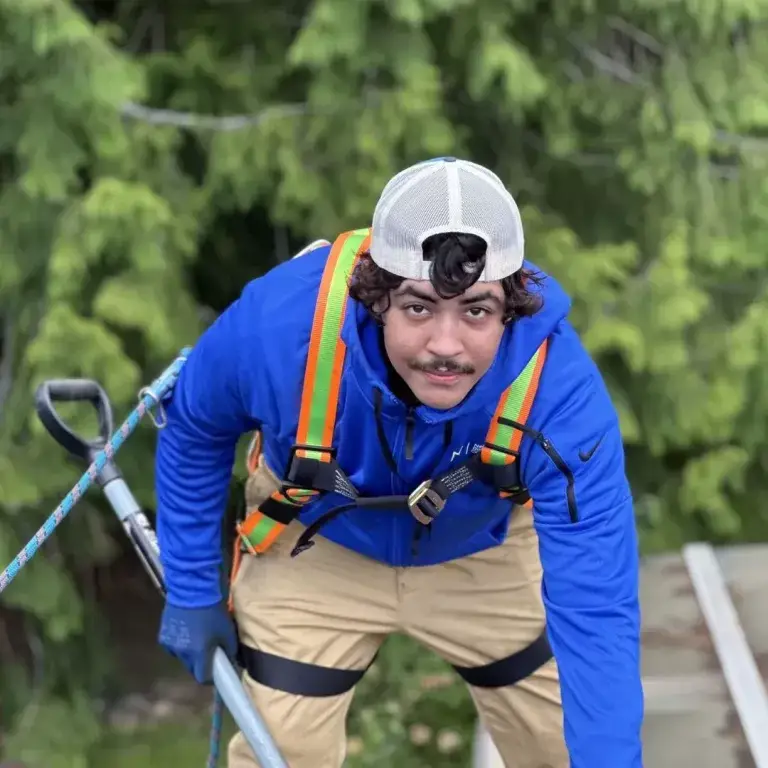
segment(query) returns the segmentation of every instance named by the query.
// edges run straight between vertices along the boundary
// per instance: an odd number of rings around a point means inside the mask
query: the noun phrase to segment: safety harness
[[[267,551],[289,524],[298,517],[304,505],[325,493],[335,493],[349,500],[323,515],[304,531],[292,552],[294,556],[312,546],[312,538],[322,526],[338,515],[353,508],[407,508],[417,521],[427,526],[440,514],[450,496],[476,481],[488,484],[513,504],[530,505],[530,496],[521,483],[518,459],[520,444],[537,388],[547,349],[547,342],[542,343],[523,370],[501,396],[481,450],[464,462],[421,484],[406,496],[361,496],[337,461],[333,441],[340,387],[346,351],[341,335],[348,301],[348,278],[360,256],[368,251],[370,240],[370,228],[344,232],[333,243],[323,274],[315,309],[295,444],[291,450],[286,473],[280,488],[256,508],[249,510],[244,520],[237,525],[238,540],[246,551],[256,555]],[[250,446],[249,465],[254,468],[262,446],[258,434]]]
[[[334,241],[322,278],[313,321],[296,438],[280,488],[248,513],[238,526],[231,580],[234,580],[244,550],[256,555],[266,552],[289,524],[299,516],[303,506],[324,493],[337,493],[349,501],[329,511],[304,530],[291,554],[295,555],[313,545],[312,538],[320,527],[339,514],[353,508],[404,507],[426,528],[440,514],[450,496],[476,481],[488,484],[512,504],[531,506],[531,497],[521,482],[518,460],[520,443],[525,432],[535,439],[567,475],[570,494],[573,479],[559,456],[542,434],[526,426],[547,352],[546,340],[499,399],[481,450],[466,461],[421,484],[406,496],[362,497],[337,462],[333,442],[339,394],[346,349],[341,335],[348,299],[348,280],[359,257],[369,249],[370,229],[346,231]],[[300,696],[336,696],[353,689],[368,669],[341,669],[305,663],[240,643],[237,656],[252,679],[267,687]],[[539,635],[526,647],[506,657],[480,666],[451,666],[471,686],[483,688],[510,686],[530,676],[553,658],[545,626]],[[256,433],[249,448],[248,469],[251,474],[257,470],[262,447],[260,433]],[[230,611],[235,611],[230,591]]]

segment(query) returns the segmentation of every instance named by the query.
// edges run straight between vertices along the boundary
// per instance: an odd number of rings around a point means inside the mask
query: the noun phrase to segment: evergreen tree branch
[[[311,111],[308,104],[303,103],[278,105],[267,107],[259,113],[248,115],[239,115],[219,116],[147,107],[129,101],[120,109],[123,116],[145,123],[216,131],[221,132],[235,131],[256,126],[269,119],[288,117],[307,114]]]
[[[149,124],[171,126],[219,132],[229,132],[257,126],[270,119],[281,119],[306,115],[336,114],[349,110],[336,105],[324,107],[312,107],[306,102],[269,105],[259,112],[252,114],[239,114],[219,116],[207,114],[148,107],[132,102],[126,102],[121,109],[121,113],[124,117]],[[356,107],[362,109],[372,106],[386,93],[372,88],[366,88]]]

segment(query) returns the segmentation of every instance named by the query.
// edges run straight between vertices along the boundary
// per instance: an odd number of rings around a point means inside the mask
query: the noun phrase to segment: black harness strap
[[[268,517],[286,526],[290,524],[297,516],[301,509],[301,505],[292,503],[290,499],[286,499],[286,501],[279,501],[271,497],[267,497],[259,506],[259,511]]]
[[[481,688],[497,688],[513,685],[529,676],[553,658],[553,653],[549,643],[545,629],[530,645],[507,657],[482,666],[472,667],[461,667],[453,665],[458,674],[471,686]]]
[[[445,503],[450,495],[463,489],[475,481],[481,482],[498,491],[503,491],[509,494],[507,498],[520,505],[528,501],[530,497],[527,491],[521,486],[519,461],[515,461],[508,464],[500,465],[485,463],[481,460],[479,454],[475,454],[465,462],[443,473],[429,483],[430,488],[438,494]],[[517,452],[506,449],[486,443],[487,447],[519,457]]]
[[[479,454],[475,454],[464,462],[421,484],[408,496],[362,497],[336,461],[335,451],[309,445],[295,445],[292,451],[285,480],[281,489],[283,493],[292,488],[313,490],[322,493],[335,493],[349,500],[326,512],[302,533],[291,554],[296,556],[313,545],[312,539],[322,527],[342,513],[357,507],[381,508],[402,507],[410,510],[411,514],[422,524],[429,525],[441,512],[451,494],[456,493],[476,481],[480,481],[505,494],[505,498],[514,504],[523,505],[531,498],[528,492],[521,486],[519,465],[517,461],[502,465],[483,463]],[[298,449],[315,451],[329,455],[329,461],[295,456]],[[517,452],[498,446],[486,443],[488,447],[518,457]]]
[[[294,660],[269,653],[241,644],[238,653],[240,663],[252,680],[270,688],[299,696],[316,697],[326,697],[335,696],[351,691],[362,678],[370,665],[364,669],[350,670],[332,668]]]
[[[329,697],[343,694],[353,689],[361,680],[375,659],[366,668],[349,670],[334,668],[298,661],[273,654],[241,644],[238,651],[239,661],[252,680],[270,688],[295,695],[311,697]],[[468,685],[480,688],[497,688],[513,685],[528,677],[554,657],[544,629],[538,638],[525,648],[503,659],[479,667],[463,667],[451,665]]]
[[[283,492],[287,489],[296,489],[313,490],[321,492],[334,492],[354,500],[358,498],[358,493],[346,474],[338,464],[335,455],[335,450],[321,447],[301,444],[297,444],[292,447],[288,463],[288,469],[282,487]],[[328,455],[328,461],[305,457],[298,457],[295,453],[299,450],[306,450]]]

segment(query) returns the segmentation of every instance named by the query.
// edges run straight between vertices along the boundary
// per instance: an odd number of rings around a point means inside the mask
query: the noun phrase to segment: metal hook
[[[167,424],[167,416],[161,401],[150,386],[144,386],[139,392],[139,398],[140,402],[144,397],[148,396],[153,400],[161,415],[162,423],[155,418],[152,408],[148,409],[148,415],[155,427],[159,430],[163,429]]]

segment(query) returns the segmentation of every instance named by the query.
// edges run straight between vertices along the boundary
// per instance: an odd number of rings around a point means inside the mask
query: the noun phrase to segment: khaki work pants
[[[291,559],[290,552],[304,527],[293,522],[264,555],[245,555],[232,585],[233,606],[243,644],[298,661],[341,669],[366,669],[387,635],[399,632],[411,636],[450,663],[461,667],[485,665],[527,647],[541,633],[544,623],[538,543],[529,509],[518,508],[513,516],[505,544],[474,555],[435,566],[396,568],[371,560],[317,536],[314,547]],[[563,736],[561,696],[555,659],[513,686],[469,689],[474,703],[507,768],[568,768],[569,762]],[[242,681],[291,768],[342,768],[346,752],[346,719],[354,691],[331,697],[305,697],[274,690],[255,682],[244,672]],[[229,747],[229,768],[261,768],[241,734],[234,735]],[[260,500],[271,485],[261,460],[246,492],[249,505]]]

